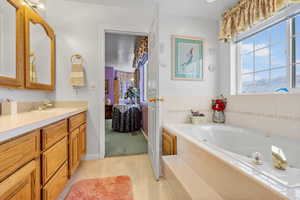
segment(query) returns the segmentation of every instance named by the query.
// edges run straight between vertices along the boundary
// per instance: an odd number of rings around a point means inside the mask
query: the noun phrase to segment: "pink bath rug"
[[[118,176],[116,177],[112,177],[97,179],[91,179],[83,180],[78,182],[73,185],[70,192],[65,200],[133,200],[132,184],[129,176]]]

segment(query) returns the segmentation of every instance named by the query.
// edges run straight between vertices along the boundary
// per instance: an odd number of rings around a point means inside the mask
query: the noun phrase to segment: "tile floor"
[[[86,161],[82,161],[78,169],[71,179],[62,193],[59,199],[63,200],[66,195],[69,191],[72,184],[82,179],[97,178],[122,175],[127,175],[131,177],[133,185],[134,200],[173,200],[175,199],[173,195],[169,186],[164,179],[163,179],[158,182],[153,178],[152,170],[149,159],[147,153],[142,155],[138,155],[117,157],[106,158],[102,160]]]

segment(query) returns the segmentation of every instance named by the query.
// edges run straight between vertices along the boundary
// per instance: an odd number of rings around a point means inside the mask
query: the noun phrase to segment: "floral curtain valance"
[[[144,55],[148,53],[148,37],[146,36],[139,36],[141,37],[137,37],[136,42],[134,56],[133,67],[136,68],[138,67],[139,62],[143,60]]]
[[[292,2],[300,2],[300,0],[240,0],[237,5],[225,12],[222,17],[222,21],[220,29],[219,38],[220,40],[227,41],[231,39],[236,33],[244,31],[260,21],[266,19],[270,17],[280,9]]]

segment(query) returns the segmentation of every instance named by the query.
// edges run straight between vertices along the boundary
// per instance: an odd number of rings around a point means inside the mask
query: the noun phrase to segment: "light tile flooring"
[[[114,176],[125,175],[130,176],[132,181],[133,185],[134,200],[173,200],[175,199],[166,181],[163,179],[158,182],[153,178],[152,170],[149,159],[147,153],[142,155],[138,155],[118,157],[114,157],[106,158],[102,160],[86,161],[82,161],[78,169],[69,182],[59,199],[63,199],[69,191],[72,184],[82,179],[97,178]]]

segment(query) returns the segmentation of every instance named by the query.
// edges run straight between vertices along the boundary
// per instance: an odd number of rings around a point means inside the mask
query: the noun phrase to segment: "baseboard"
[[[98,154],[86,154],[85,158],[84,156],[82,160],[97,160],[101,159],[100,155]]]

